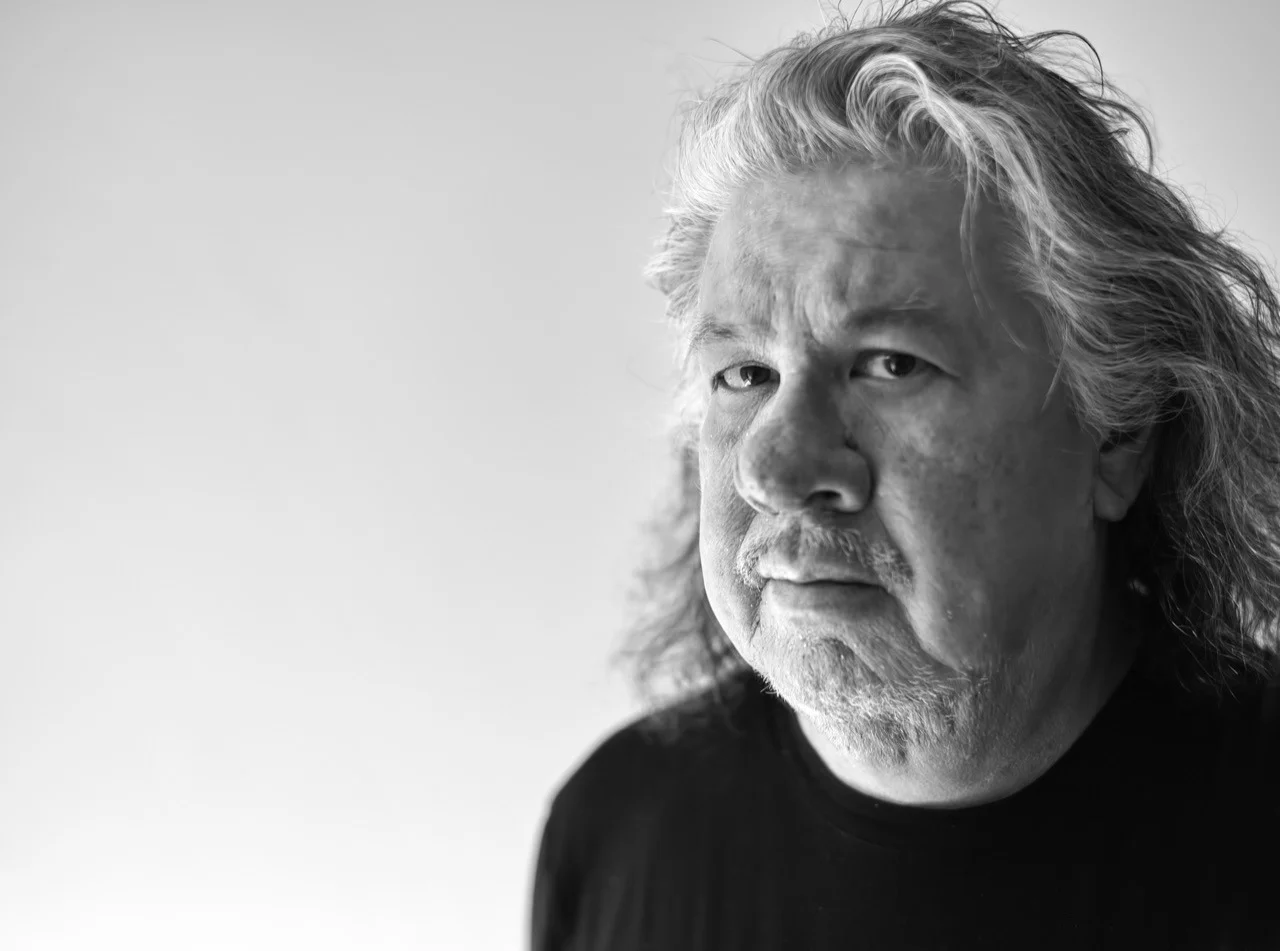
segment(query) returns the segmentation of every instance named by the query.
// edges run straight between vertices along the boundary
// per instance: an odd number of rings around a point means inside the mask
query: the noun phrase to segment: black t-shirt
[[[1228,701],[1203,700],[1132,669],[1073,747],[1036,781],[1006,799],[965,809],[927,809],[886,803],[857,793],[832,775],[802,734],[793,711],[753,675],[745,677],[727,716],[686,728],[674,742],[662,742],[636,720],[604,741],[565,781],[552,801],[539,850],[533,892],[533,951],[741,951],[895,949],[1280,948],[1277,759],[1280,755],[1279,690],[1261,679]]]

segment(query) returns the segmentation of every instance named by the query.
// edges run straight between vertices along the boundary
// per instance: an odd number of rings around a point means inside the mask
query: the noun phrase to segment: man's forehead
[[[897,327],[908,327],[952,339],[959,328],[949,308],[939,303],[928,292],[917,292],[870,302],[863,301],[860,307],[847,308],[837,302],[828,304],[826,311],[840,324],[851,328],[858,327],[868,330]],[[767,315],[757,312],[749,313],[745,321],[738,314],[726,320],[718,311],[703,307],[687,329],[685,339],[687,348],[692,354],[724,341],[764,340],[772,337],[775,328]]]
[[[875,168],[852,164],[755,179],[736,188],[721,218],[728,236],[740,239],[750,234],[776,234],[799,230],[836,234],[873,246],[903,246],[905,235],[928,242],[944,220],[957,226],[965,194],[959,183],[905,167]]]
[[[762,276],[766,273],[805,276],[811,280],[840,281],[849,278],[860,269],[880,274],[894,268],[912,265],[905,256],[937,256],[936,249],[923,248],[909,240],[874,240],[866,236],[834,228],[808,230],[786,229],[741,231],[714,239],[708,251],[707,264],[713,278]],[[903,261],[892,261],[887,254],[904,256]]]
[[[937,271],[920,262],[907,261],[900,248],[886,249],[850,241],[847,254],[813,251],[801,245],[775,249],[770,255],[749,247],[737,249],[736,253],[708,260],[702,276],[699,296],[705,310],[729,309],[746,319],[768,320],[768,312],[782,301],[816,311],[839,311],[858,301],[884,303],[936,304],[952,296],[947,285],[938,279]]]
[[[833,231],[762,234],[754,232],[712,242],[701,277],[700,296],[705,309],[729,308],[748,319],[768,320],[766,312],[780,295],[811,308],[836,311],[857,300],[909,304],[933,303],[952,296],[953,290],[942,278],[941,256],[933,249],[919,251],[906,242],[874,243],[857,236]],[[953,265],[960,267],[958,254]]]
[[[763,268],[794,273],[828,269],[839,270],[871,251],[958,258],[959,223],[963,197],[951,187],[911,174],[889,170],[867,170],[855,167],[840,175],[827,171],[759,180],[738,188],[712,232],[706,263],[712,271],[746,276]]]
[[[902,245],[876,245],[847,234],[823,232],[785,242],[765,242],[748,233],[742,240],[724,242],[710,254],[703,276],[697,316],[686,329],[686,343],[692,352],[721,341],[771,336],[781,308],[812,319],[868,328],[910,324],[943,332],[962,308],[936,267],[929,267],[930,255],[919,255]]]
[[[812,312],[925,306],[966,320],[974,304],[962,254],[961,217],[965,192],[960,184],[905,169],[870,169],[854,166],[845,169],[759,180],[737,189],[712,233],[698,291],[702,314],[722,314],[737,320],[770,322],[770,313],[780,301]],[[994,210],[983,207],[977,209],[983,219]]]

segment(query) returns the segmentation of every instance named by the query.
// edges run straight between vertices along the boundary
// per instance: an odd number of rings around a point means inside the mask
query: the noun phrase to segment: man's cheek
[[[728,526],[723,522],[703,517],[700,534],[700,551],[705,584],[723,585],[728,578],[732,577],[736,549],[731,536],[726,530]]]
[[[733,576],[734,550],[728,524],[724,519],[723,507],[718,501],[705,492],[702,501],[699,529],[699,550],[704,586],[714,605],[727,594],[727,587]]]
[[[740,644],[745,632],[750,629],[752,610],[752,592],[739,582],[732,570],[730,561],[718,560],[716,565],[708,571],[708,566],[704,566],[703,582],[708,602],[715,617],[724,631],[735,644]]]
[[[738,553],[746,534],[751,510],[737,499],[736,495],[726,495],[722,493],[712,499],[708,498],[703,507],[703,519],[701,529],[703,541],[704,560],[709,562],[718,574],[732,574]]]
[[[728,534],[733,523],[735,503],[739,501],[734,486],[732,456],[727,454],[712,452],[704,445],[699,455],[700,519],[704,530],[718,536]]]

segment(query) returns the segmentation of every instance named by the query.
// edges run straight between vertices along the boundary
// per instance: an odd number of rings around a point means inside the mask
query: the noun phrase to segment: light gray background
[[[504,949],[524,946],[532,856],[548,793],[590,747],[635,710],[625,686],[607,670],[640,523],[665,467],[660,423],[669,379],[660,297],[643,286],[639,271],[662,226],[660,188],[678,100],[737,57],[715,39],[755,56],[823,19],[815,0],[296,2],[9,2],[0,9],[0,860],[0,946],[9,949]],[[1162,0],[1009,0],[999,10],[1022,29],[1077,28],[1094,41],[1112,78],[1154,110],[1165,164],[1214,218],[1244,230],[1272,263],[1279,237],[1274,13],[1252,0],[1197,3]]]

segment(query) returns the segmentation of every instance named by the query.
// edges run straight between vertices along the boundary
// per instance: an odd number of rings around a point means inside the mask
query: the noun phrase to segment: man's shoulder
[[[569,772],[551,798],[539,851],[534,891],[535,947],[568,947],[567,934],[593,935],[583,946],[612,947],[618,934],[632,934],[651,910],[645,903],[651,884],[673,889],[676,881],[698,879],[700,864],[723,854],[722,840],[743,826],[732,819],[732,805],[750,797],[749,789],[768,789],[775,770],[772,748],[771,716],[780,701],[764,696],[748,677],[722,691],[720,699],[706,695],[635,718],[605,735]]]
[[[1280,868],[1274,857],[1280,849],[1280,680],[1270,673],[1242,679],[1241,685],[1228,690],[1218,701],[1219,731],[1218,760],[1208,771],[1214,794],[1188,822],[1203,821],[1216,846],[1214,880],[1221,882],[1217,903],[1227,927],[1239,929],[1237,942],[1223,947],[1280,947],[1280,934],[1276,933],[1275,895],[1280,887]]]
[[[760,765],[759,748],[768,742],[767,702],[754,679],[744,678],[732,684],[719,700],[705,693],[674,707],[668,707],[633,718],[607,735],[573,767],[552,798],[552,812],[573,816],[576,824],[608,823],[621,812],[711,793],[737,773]]]
[[[1270,802],[1280,790],[1280,678],[1270,674],[1249,679],[1239,690],[1233,692],[1222,702],[1226,739],[1224,747],[1246,777],[1245,782],[1255,786]]]

